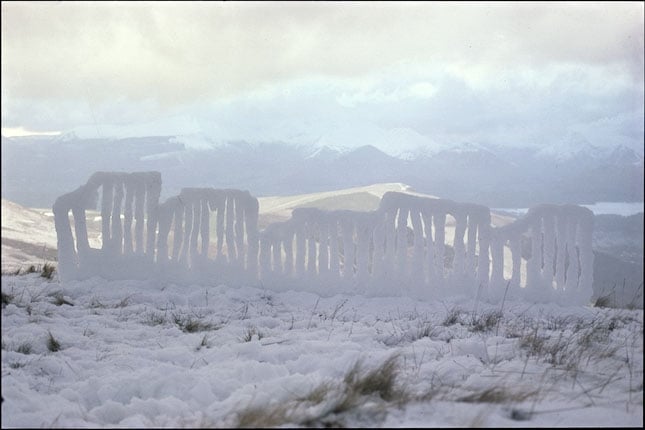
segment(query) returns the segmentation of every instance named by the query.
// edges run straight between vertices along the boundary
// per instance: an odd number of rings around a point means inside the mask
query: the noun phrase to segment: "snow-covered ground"
[[[2,277],[2,427],[222,427],[319,426],[396,427],[469,426],[495,427],[608,426],[643,426],[643,310],[564,307],[507,301],[494,305],[464,297],[426,302],[401,297],[379,298],[339,295],[323,299],[312,292],[277,292],[251,288],[232,288],[222,285],[178,285],[139,281],[109,282],[99,279],[64,284],[32,274]]]

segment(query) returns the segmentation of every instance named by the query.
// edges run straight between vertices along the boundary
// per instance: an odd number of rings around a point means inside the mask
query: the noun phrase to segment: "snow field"
[[[643,334],[643,311],[529,304],[510,300],[494,305],[463,297],[427,302],[399,297],[366,298],[361,296],[337,295],[325,298],[306,292],[272,292],[256,288],[232,288],[219,284],[182,286],[149,281],[107,281],[97,278],[63,284],[32,274],[2,277],[2,427],[128,427],[349,426],[401,427],[428,426],[642,426]],[[61,349],[51,350],[50,333]]]

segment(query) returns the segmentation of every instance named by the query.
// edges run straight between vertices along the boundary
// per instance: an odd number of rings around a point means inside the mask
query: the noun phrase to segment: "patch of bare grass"
[[[196,316],[176,314],[173,314],[173,321],[183,332],[190,333],[215,330],[221,328],[221,326],[210,322],[204,321]]]
[[[503,404],[514,402],[521,402],[530,398],[538,394],[538,391],[525,391],[511,390],[506,387],[500,386],[495,386],[457,398],[457,401],[469,403],[480,403]]]
[[[249,342],[253,340],[255,338],[258,340],[262,339],[265,335],[254,326],[249,326],[251,327],[247,327],[245,331],[241,340],[244,342]]]
[[[480,314],[476,314],[472,315],[469,326],[469,330],[473,332],[485,332],[490,331],[498,325],[502,319],[503,315],[501,311],[495,310],[496,311],[491,311]]]
[[[49,295],[53,298],[52,303],[56,305],[56,306],[60,306],[65,305],[73,306],[75,305],[71,302],[65,299],[63,293],[61,292],[55,292]]]
[[[61,346],[60,342],[56,339],[54,337],[51,332],[48,332],[47,345],[47,349],[52,352],[56,352],[60,350]]]
[[[9,304],[14,300],[15,296],[11,294],[6,294],[8,293],[1,292],[2,308],[6,307]]]
[[[384,418],[384,407],[388,405],[399,405],[410,399],[406,390],[397,383],[399,368],[398,356],[392,356],[375,368],[369,369],[359,360],[348,371],[341,381],[323,382],[305,395],[270,406],[252,406],[235,412],[235,427],[246,428],[293,426],[316,427],[347,427],[347,416],[369,409],[371,417],[375,419]]]
[[[48,263],[45,263],[42,268],[41,271],[41,277],[43,277],[50,280],[52,279],[55,271],[55,266],[52,265]]]
[[[460,322],[461,322],[461,318],[462,310],[456,307],[454,307],[448,311],[442,323],[442,325],[447,327],[450,326],[454,325]]]

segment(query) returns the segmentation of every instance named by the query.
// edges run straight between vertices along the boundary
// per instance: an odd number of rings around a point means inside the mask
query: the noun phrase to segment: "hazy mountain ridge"
[[[527,207],[541,202],[568,203],[589,203],[597,201],[643,201],[643,156],[624,146],[609,147],[586,152],[583,145],[580,151],[572,153],[570,144],[557,153],[555,145],[545,148],[524,147],[508,148],[491,145],[468,143],[434,152],[407,154],[402,158],[394,157],[369,144],[353,149],[323,145],[313,146],[285,144],[281,142],[253,143],[242,141],[218,143],[202,137],[170,136],[135,137],[119,139],[81,139],[71,133],[57,137],[35,136],[2,139],[2,197],[33,207],[50,207],[56,197],[77,188],[94,172],[99,170],[134,171],[158,170],[162,172],[165,196],[177,194],[182,187],[191,186],[246,189],[256,196],[298,194],[388,182],[404,182],[421,192],[455,200],[484,204],[491,207]]]
[[[617,215],[596,215],[594,229],[593,245],[596,250],[611,254],[627,262],[638,264],[642,264],[644,255],[643,250],[644,219],[642,212],[637,214],[626,217]]]

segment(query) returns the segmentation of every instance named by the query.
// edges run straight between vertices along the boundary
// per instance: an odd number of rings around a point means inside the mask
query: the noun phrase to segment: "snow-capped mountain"
[[[302,146],[302,149],[306,155],[304,159],[311,160],[320,160],[327,161],[335,159],[342,155],[342,154],[350,151],[351,149],[334,146],[329,146],[326,145],[322,146],[316,147],[312,150],[308,147]]]
[[[161,171],[164,178],[164,190],[172,193],[189,184],[193,186],[246,189],[259,196],[315,192],[385,182],[405,182],[421,192],[462,201],[470,201],[496,207],[524,207],[540,202],[643,201],[643,157],[630,148],[622,146],[599,148],[573,138],[545,147],[510,147],[472,142],[422,148],[415,151],[392,151],[399,141],[411,133],[399,130],[390,134],[390,152],[382,150],[383,141],[364,140],[362,145],[347,146],[326,135],[310,144],[297,145],[278,142],[225,141],[200,132],[174,135],[91,139],[80,137],[75,131],[57,136],[2,137],[2,196],[27,206],[50,207],[56,197],[74,189],[96,171]]]
[[[578,134],[573,134],[558,142],[546,146],[536,152],[536,157],[547,160],[555,160],[559,162],[565,162],[574,161],[579,162],[585,160],[593,160],[611,164],[632,164],[637,165],[643,161],[642,147],[640,155],[633,149],[623,144],[600,146],[592,144],[585,138]]]
[[[586,140],[582,139],[575,139],[573,140],[567,140],[549,145],[537,151],[536,155],[541,158],[548,159],[553,159],[559,161],[567,161],[573,159],[588,158],[592,159],[602,157],[607,152],[603,148],[593,145]]]
[[[609,152],[607,158],[607,162],[614,165],[630,165],[643,167],[644,160],[643,156],[636,153],[633,149],[629,148],[624,145],[619,145]]]

